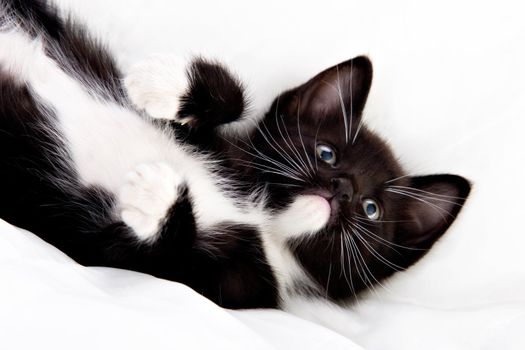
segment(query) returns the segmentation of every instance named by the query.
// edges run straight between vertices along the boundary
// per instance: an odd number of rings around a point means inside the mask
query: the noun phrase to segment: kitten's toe
[[[169,55],[154,55],[145,60],[140,62],[132,67],[124,80],[124,84],[131,100],[138,109],[143,110],[152,118],[159,119],[175,120],[183,124],[191,120],[184,118],[184,120],[177,120],[177,115],[180,105],[180,98],[187,92],[189,83],[186,74],[186,65],[184,61],[177,56]]]
[[[179,190],[183,182],[182,177],[173,170],[168,164],[162,163],[150,163],[139,165],[132,171],[127,174],[125,184],[123,185],[119,194],[119,203],[122,220],[130,227],[132,228],[138,238],[142,241],[150,241],[154,240],[162,225],[166,219],[170,208],[176,202]]]

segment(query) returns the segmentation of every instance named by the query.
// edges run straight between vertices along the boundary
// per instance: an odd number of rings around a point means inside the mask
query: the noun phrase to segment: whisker
[[[361,119],[361,120],[358,125],[356,132],[352,141],[352,144],[353,146],[361,129],[364,123],[364,120],[362,116]]]
[[[459,199],[464,200],[467,198],[463,197],[450,196],[448,195],[440,194],[427,191],[416,188],[405,186],[394,185],[387,188],[391,188],[398,189],[409,191],[413,191],[422,193],[437,197],[441,197],[451,199]]]
[[[300,124],[300,111],[299,109],[300,103],[298,104],[297,113],[297,125],[299,138],[304,152],[305,157],[308,162],[310,166],[311,171],[314,172],[313,166],[309,157],[308,156],[305,145],[303,140],[302,135]]]
[[[339,71],[338,67],[336,67],[337,79],[337,90],[340,102],[341,108],[343,115],[344,124],[345,130],[345,140],[346,144],[348,144],[349,136],[349,126],[347,113],[343,98],[341,89],[340,84],[340,78]],[[350,121],[350,131],[351,129],[351,119]],[[352,105],[352,100],[351,103]],[[351,117],[352,119],[352,114]]]
[[[357,223],[351,223],[351,225],[353,225],[361,229],[361,232],[366,235],[373,239],[377,242],[380,243],[385,244],[398,253],[401,254],[400,252],[391,247],[396,247],[404,249],[413,250],[424,250],[426,249],[415,248],[397,244],[388,240],[384,239],[384,238],[374,233],[366,228],[362,226]],[[356,221],[358,221],[357,218]]]
[[[429,202],[420,196],[412,193],[408,193],[399,190],[389,189],[384,190],[386,191],[397,194],[406,196],[410,198],[412,198],[428,205],[436,210],[445,221],[447,220],[443,214],[446,214],[454,219],[454,215],[453,215],[443,208],[435,204]],[[434,198],[433,198],[431,199],[438,200]]]
[[[415,175],[413,174],[405,174],[407,175],[403,175],[389,180],[384,182],[384,184],[387,184],[404,178],[409,177]]]
[[[276,160],[268,156],[260,151],[250,142],[252,147],[257,153],[257,155],[235,144],[228,140],[223,138],[227,142],[234,147],[254,157],[270,163],[279,169],[291,174],[295,174],[298,179],[300,174],[298,174],[295,170]],[[242,143],[249,147],[251,147],[246,142],[241,140]],[[300,180],[303,181],[305,180]]]
[[[313,148],[315,164],[317,172],[319,168],[318,167],[317,155],[316,151],[317,153],[316,147],[317,149],[317,143],[318,135],[321,125],[320,123],[316,131],[314,142],[314,148]]]
[[[349,246],[351,254],[351,261],[355,261],[354,262],[356,269],[356,271],[359,277],[363,283],[367,288],[369,288],[368,286],[369,280],[367,275],[366,274],[364,269],[362,269],[363,274],[362,272],[361,274],[361,267],[360,269],[361,262],[362,261],[358,260],[358,256],[356,252],[356,249],[358,252],[358,247],[354,246],[355,244],[353,237],[344,230],[345,234],[345,240]]]
[[[284,154],[288,155],[283,149],[282,151],[283,153],[280,152],[270,141],[267,136],[259,126],[257,124],[257,128],[263,137],[270,147],[275,151],[280,154]],[[302,173],[307,177],[307,173],[303,171],[300,167],[295,167],[292,163],[291,165],[290,161],[285,158],[285,159],[288,163],[290,165],[290,169],[297,170]],[[263,124],[266,129],[267,129],[266,124],[265,125],[263,120]],[[253,148],[254,147],[252,142],[250,139],[250,144],[251,142]],[[277,146],[280,147],[278,143],[276,141]]]
[[[352,241],[355,246],[355,250],[358,256],[362,262],[361,265],[362,267],[363,265],[366,270],[365,272],[363,268],[363,271],[366,276],[366,271],[368,271],[368,273],[379,286],[388,291],[391,291],[377,279],[369,268],[365,261],[364,257],[360,251],[358,246],[352,236]],[[375,287],[374,283],[367,277],[367,279],[370,283],[370,287],[367,286],[368,289],[373,291],[378,297],[379,295]],[[372,289],[369,288],[372,287]]]
[[[356,236],[355,236],[372,255],[389,267],[395,270],[396,271],[402,271],[405,269],[400,266],[392,262],[385,258],[374,249],[366,240],[365,238],[360,235],[359,230],[360,229],[356,228]]]
[[[288,143],[284,137],[283,138],[286,142],[288,146],[294,153],[297,158],[298,161],[302,164],[304,169],[308,169],[306,164],[303,160],[301,156],[299,151],[293,142],[291,138],[290,134],[282,116],[280,114],[280,118],[285,132],[287,137],[290,142],[288,145]]]

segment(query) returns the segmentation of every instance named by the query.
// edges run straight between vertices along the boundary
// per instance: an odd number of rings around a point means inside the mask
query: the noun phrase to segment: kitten
[[[460,176],[445,174],[412,177],[406,174],[385,142],[363,125],[362,114],[372,82],[372,64],[367,57],[357,57],[323,71],[302,85],[281,94],[274,100],[270,109],[249,134],[248,139],[228,140],[220,134],[203,141],[207,148],[223,158],[237,182],[247,184],[248,190],[264,184],[268,207],[274,211],[267,234],[262,235],[264,250],[278,283],[281,308],[291,308],[293,298],[324,299],[343,305],[354,300],[361,291],[368,289],[397,271],[404,270],[421,258],[445,232],[458,214],[470,191],[470,183]],[[170,85],[163,79],[170,74],[150,74],[156,71],[173,73],[178,69],[169,62],[175,58],[157,56],[141,63],[133,69],[127,79],[136,83],[127,86],[138,107],[147,109],[150,101],[144,96],[155,96],[156,101],[165,105],[178,100],[175,94],[158,94],[153,87]],[[171,112],[179,118],[185,118],[190,115],[182,108]]]
[[[385,143],[363,125],[361,117],[372,81],[372,63],[362,56],[327,69],[304,84],[278,96],[267,113],[245,137],[227,132],[232,122],[242,119],[247,106],[242,86],[222,65],[200,59],[191,62],[185,74],[182,64],[159,58],[138,66],[125,80],[134,104],[151,114],[152,119],[140,113],[128,98],[119,71],[111,56],[76,23],[62,19],[43,1],[2,0],[1,4],[0,61],[0,141],[1,185],[0,217],[41,237],[83,264],[126,268],[185,283],[224,308],[278,307],[292,310],[297,300],[327,300],[342,305],[353,300],[361,291],[417,261],[450,226],[471,190],[468,181],[455,175],[406,176]]]

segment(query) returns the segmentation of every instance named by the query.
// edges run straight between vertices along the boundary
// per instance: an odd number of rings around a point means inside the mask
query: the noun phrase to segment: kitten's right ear
[[[471,185],[469,181],[460,176],[445,174],[435,175],[412,177],[410,186],[393,186],[386,190],[399,196],[404,199],[404,217],[398,226],[397,231],[396,243],[409,249],[404,251],[402,261],[398,264],[404,267],[408,267],[422,257],[445,232],[455,220],[470,193]]]
[[[289,116],[295,116],[299,114],[303,117],[315,119],[332,118],[340,119],[345,115],[352,118],[355,128],[363,110],[371,87],[373,70],[371,61],[366,56],[360,56],[341,63],[323,71],[305,83],[287,92],[274,104],[274,108],[279,108],[280,111]]]

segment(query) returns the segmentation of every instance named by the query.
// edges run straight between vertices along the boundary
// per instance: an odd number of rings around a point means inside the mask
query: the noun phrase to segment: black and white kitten
[[[247,136],[228,136],[228,124],[241,118],[246,106],[242,85],[221,65],[198,59],[191,63],[185,75],[181,65],[158,58],[138,66],[125,80],[134,104],[150,113],[153,119],[139,113],[128,98],[118,69],[109,54],[78,25],[57,15],[44,1],[1,0],[0,63],[0,218],[33,232],[85,265],[100,265],[130,269],[185,283],[220,305],[231,308],[278,307],[292,310],[295,300],[327,300],[343,305],[353,300],[359,292],[417,261],[450,226],[471,190],[468,181],[455,175],[407,176],[396,161],[387,145],[362,124],[361,116],[371,84],[373,67],[368,59],[361,56],[328,69],[302,85],[278,96],[269,111]]]

